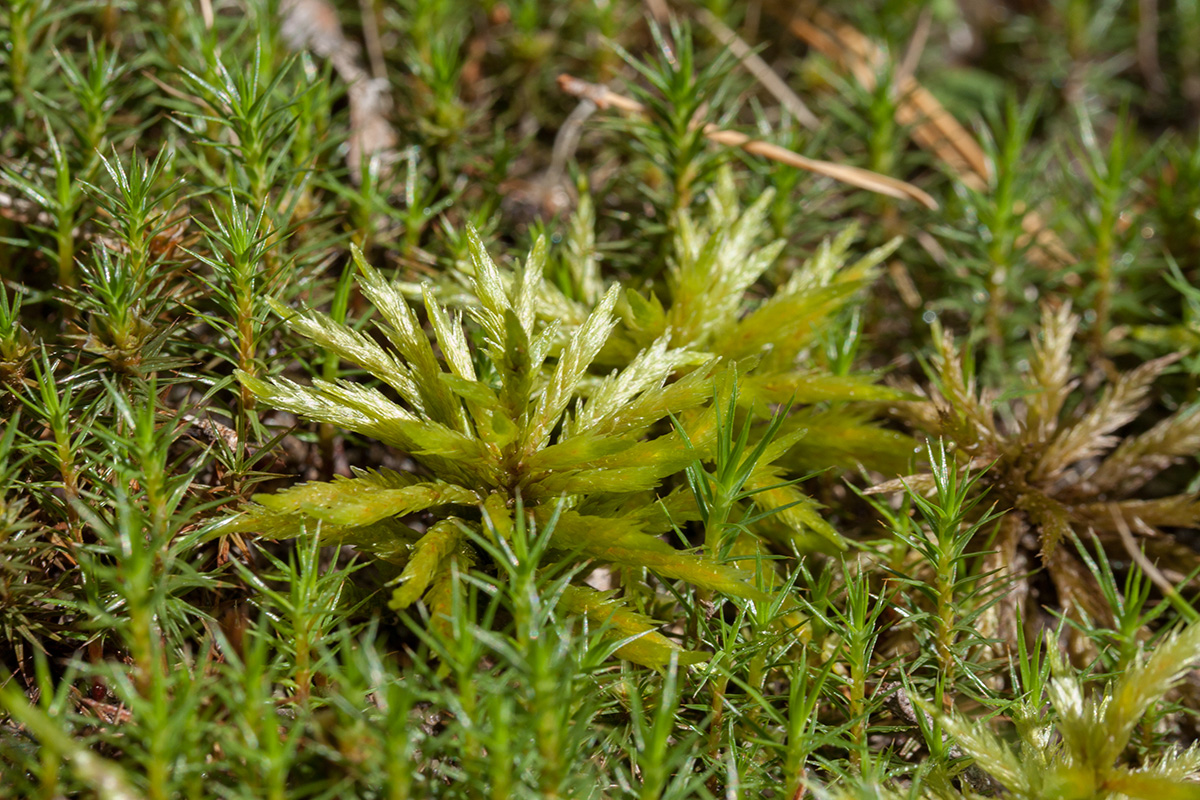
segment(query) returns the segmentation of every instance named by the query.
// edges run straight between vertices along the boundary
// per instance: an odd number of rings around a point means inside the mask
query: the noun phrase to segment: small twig
[[[992,169],[983,150],[968,131],[913,77],[909,68],[902,65],[894,76],[899,102],[896,109],[896,121],[910,128],[913,140],[922,148],[934,153],[964,185],[981,192],[991,191]],[[823,10],[813,7],[807,11],[809,18],[775,12],[795,35],[811,47],[845,68],[867,89],[874,89],[877,80],[876,73],[886,56],[882,48],[856,29]],[[1045,267],[1056,267],[1078,261],[1036,211],[1031,210],[1022,217],[1023,234],[1018,246],[1032,245],[1029,254],[1031,260]],[[919,24],[904,60],[908,62],[912,53],[919,53]]]
[[[142,70],[141,74],[155,84],[156,86],[169,95],[177,99],[184,100],[200,108],[205,109],[211,113],[215,113],[216,110],[204,99],[178,89],[167,84],[161,80],[151,72],[147,70]]]
[[[352,183],[361,180],[361,164],[377,159],[382,168],[387,169],[394,159],[398,136],[385,115],[392,105],[386,80],[373,77],[358,64],[357,46],[343,35],[336,7],[327,0],[283,0],[280,5],[281,34],[292,49],[307,49],[315,54],[329,59],[340,79],[346,84],[350,110],[350,134],[347,152],[347,162]],[[365,29],[369,54],[372,46],[370,31]],[[372,70],[383,68],[372,57]],[[370,16],[364,9],[364,17]]]
[[[739,132],[720,129],[710,123],[704,129],[705,136],[711,141],[733,147],[738,147],[748,152],[873,192],[902,199],[912,199],[935,211],[939,205],[929,194],[907,182],[861,168],[808,158],[778,145],[753,139]],[[558,79],[560,89],[574,96],[587,98],[603,109],[613,107],[629,113],[643,113],[646,109],[641,103],[612,91],[603,85],[593,84],[563,73]]]
[[[570,95],[590,100],[600,109],[616,108],[629,113],[641,113],[645,112],[645,106],[637,101],[609,90],[606,86],[585,81],[574,77],[568,74],[562,74],[557,78],[560,89]]]
[[[1138,0],[1138,22],[1136,51],[1139,70],[1146,82],[1148,89],[1157,94],[1164,94],[1167,90],[1167,84],[1159,63],[1158,42],[1158,29],[1159,17],[1157,0]]]
[[[211,0],[199,0],[201,15],[205,29],[211,31],[215,23],[215,16]]]
[[[732,30],[706,8],[700,8],[696,13],[697,18],[717,39],[720,43],[728,48],[751,74],[791,115],[795,120],[805,127],[814,130],[820,126],[820,121],[810,110],[802,100],[771,68],[761,57]]]
[[[1125,549],[1130,557],[1160,590],[1164,596],[1186,604],[1188,601],[1181,597],[1175,587],[1147,557],[1142,549],[1138,546],[1128,525],[1116,505],[1112,503],[1110,510],[1118,534]]]
[[[897,90],[914,78],[921,57],[924,51],[931,25],[932,11],[929,6],[925,6],[920,13],[912,36],[903,58],[895,72],[893,88]]]
[[[373,78],[384,81],[387,77],[386,65],[383,47],[379,31],[374,0],[360,0],[360,7],[362,19],[363,35]]]
[[[717,129],[711,125],[705,127],[705,134],[710,140],[727,145],[740,147],[747,152],[758,155],[873,192],[901,199],[912,199],[935,211],[939,206],[932,196],[909,183],[862,168],[808,158],[780,146],[750,138],[741,132]]]
[[[901,260],[894,260],[888,263],[887,269],[902,301],[910,309],[920,308],[923,303],[922,299],[910,274]]]
[[[582,134],[583,123],[597,110],[598,105],[587,97],[581,99],[580,103],[568,116],[560,128],[555,138],[550,165],[546,173],[546,179],[558,183],[565,173],[567,162],[573,157]]]
[[[646,11],[654,20],[657,24],[662,25],[666,23],[670,17],[670,10],[665,0],[645,0]]]

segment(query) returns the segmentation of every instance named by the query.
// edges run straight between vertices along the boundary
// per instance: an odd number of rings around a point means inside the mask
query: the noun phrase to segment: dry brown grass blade
[[[803,101],[771,67],[761,58],[732,30],[711,12],[703,7],[696,10],[696,17],[716,38],[720,43],[728,48],[751,74],[792,116],[800,124],[810,129],[819,128],[820,122]]]
[[[906,182],[864,169],[805,157],[788,149],[752,138],[739,132],[720,129],[710,125],[704,129],[706,137],[713,142],[739,148],[751,153],[873,192],[902,199],[912,199],[935,211],[939,205],[928,193]],[[615,108],[630,113],[641,113],[646,110],[640,102],[611,91],[605,86],[584,81],[564,73],[558,79],[560,89],[571,95],[592,100],[600,109]]]
[[[215,15],[211,0],[199,0],[202,20],[206,30],[211,30],[215,22]]]
[[[1164,596],[1182,600],[1175,587],[1146,556],[1142,548],[1137,545],[1129,526],[1115,504],[1110,510],[1115,528],[1126,551],[1132,560],[1140,566],[1144,574],[1163,592]]]
[[[984,152],[968,131],[925,89],[911,76],[902,76],[898,90],[902,98],[897,110],[897,121],[912,128],[914,138],[920,146],[935,153],[971,186],[979,190],[985,189],[991,174]],[[789,26],[793,33],[836,63],[841,64],[868,90],[876,86],[876,71],[886,57],[885,52],[861,32],[824,11],[816,9],[811,16],[811,21],[798,18],[790,19]]]
[[[864,490],[864,494],[870,495],[879,494],[889,494],[909,490],[921,495],[928,495],[935,491],[936,487],[933,474],[927,473],[917,473],[879,483]]]
[[[902,199],[915,200],[931,210],[937,210],[939,206],[932,196],[910,183],[862,168],[809,158],[777,145],[753,139],[739,132],[718,129],[710,125],[705,130],[705,136],[712,141],[734,147],[739,147],[747,152],[836,180],[840,182],[880,194]]]
[[[905,85],[915,74],[927,43],[932,21],[932,8],[926,5],[919,13],[915,28],[903,57],[895,73],[895,78],[899,85]]]
[[[901,97],[896,113],[897,122],[909,128],[918,146],[933,153],[968,187],[980,192],[987,191],[991,178],[991,171],[985,153],[971,134],[941,104],[934,96],[910,75],[900,76],[898,87]],[[886,56],[882,49],[856,29],[822,10],[811,11],[810,18],[794,17],[785,19],[792,33],[810,46],[847,70],[866,88],[873,89],[876,83],[876,70]],[[1017,246],[1032,245],[1029,254],[1031,261],[1045,268],[1075,263],[1076,259],[1036,211],[1028,211],[1021,220],[1025,235]],[[781,17],[788,15],[788,9],[776,8]]]

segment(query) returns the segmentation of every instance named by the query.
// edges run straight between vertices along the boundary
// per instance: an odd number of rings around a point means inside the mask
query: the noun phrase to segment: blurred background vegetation
[[[6,0],[0,8],[0,718],[1,797],[972,797],[1197,797],[1197,588],[1200,565],[1200,414],[1200,1],[1175,0],[765,2],[358,0]]]

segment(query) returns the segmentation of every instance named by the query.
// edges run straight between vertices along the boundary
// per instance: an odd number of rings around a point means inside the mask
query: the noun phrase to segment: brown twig
[[[902,199],[912,199],[934,211],[939,205],[929,194],[907,182],[861,168],[809,158],[777,145],[753,139],[739,132],[720,129],[711,124],[704,127],[704,134],[710,141],[732,147],[738,147],[748,152],[873,192]],[[574,96],[590,99],[600,109],[615,108],[630,113],[643,113],[646,109],[640,102],[611,91],[606,87],[563,74],[557,79],[561,90]]]
[[[211,0],[199,0],[202,20],[206,30],[212,30],[215,23],[215,18],[214,11]]]
[[[915,75],[928,38],[932,17],[932,9],[926,5],[920,12],[914,31],[904,55],[895,73],[895,79],[898,86],[908,83]]]
[[[1142,549],[1137,544],[1130,529],[1118,507],[1114,503],[1110,508],[1116,530],[1125,549],[1130,557],[1160,590],[1164,597],[1176,599],[1188,603],[1179,594],[1175,587],[1147,557]]]
[[[282,0],[279,11],[282,19],[281,34],[292,49],[307,49],[318,55],[329,59],[339,77],[346,83],[350,109],[350,135],[347,159],[351,180],[356,183],[361,179],[361,165],[377,157],[384,169],[394,160],[398,136],[385,116],[392,104],[386,79],[373,78],[358,63],[358,48],[343,33],[335,7],[326,0]]]
[[[801,99],[773,69],[761,58],[738,35],[707,9],[699,8],[696,13],[697,18],[717,39],[720,43],[728,48],[751,74],[791,115],[795,120],[805,127],[814,130],[819,127],[820,122]]]
[[[963,184],[976,191],[987,192],[993,175],[986,154],[970,133],[951,115],[931,93],[916,81],[907,65],[910,59],[907,55],[895,76],[900,99],[896,111],[896,121],[910,129],[913,139],[920,147],[937,155]],[[875,88],[877,70],[886,55],[882,49],[858,30],[820,9],[811,10],[808,17],[792,16],[785,20],[791,32],[811,47],[847,70],[867,89]],[[1029,210],[1022,217],[1023,237],[1017,242],[1018,246],[1032,245],[1029,254],[1032,261],[1049,268],[1076,263],[1076,259],[1035,210]],[[915,34],[908,53],[916,52],[920,37]]]
[[[1159,61],[1158,44],[1158,33],[1159,17],[1157,0],[1138,0],[1138,22],[1136,52],[1139,69],[1149,89],[1156,94],[1164,94],[1168,89]]]
[[[372,0],[360,0],[360,11],[362,19],[363,35],[373,78],[380,80],[387,80],[387,74],[385,57],[378,24],[376,3]]]

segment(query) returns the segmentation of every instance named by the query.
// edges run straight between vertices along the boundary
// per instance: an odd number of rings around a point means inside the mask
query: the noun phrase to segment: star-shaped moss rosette
[[[648,570],[658,577],[733,596],[764,599],[750,573],[705,555],[679,550],[658,537],[670,530],[672,514],[661,505],[621,502],[656,489],[668,477],[681,472],[714,443],[716,415],[707,407],[721,360],[670,346],[664,335],[636,354],[625,368],[595,380],[587,373],[615,326],[619,288],[609,288],[581,325],[563,339],[556,324],[540,325],[534,308],[544,285],[545,244],[539,241],[516,277],[507,286],[473,230],[470,237],[478,305],[453,316],[426,291],[423,306],[433,341],[404,295],[354,252],[362,290],[383,317],[376,326],[389,347],[316,311],[274,307],[292,329],[340,358],[357,365],[395,392],[398,402],[366,383],[314,380],[310,386],[279,378],[238,377],[264,404],[365,435],[409,453],[422,468],[421,474],[359,469],[353,478],[303,484],[271,495],[256,495],[252,504],[218,527],[217,533],[250,532],[279,540],[318,531],[324,543],[347,543],[403,567],[390,604],[399,610],[423,597],[436,613],[448,609],[452,563],[464,568],[477,559],[468,530],[487,537],[510,528],[518,497],[540,527],[547,524],[560,505],[550,544],[566,558]],[[642,663],[665,664],[676,645],[655,632],[652,621],[620,609],[613,598],[579,587],[566,595],[571,609],[640,639],[621,653]],[[422,533],[405,524],[405,516],[426,511],[440,518]],[[682,488],[665,499],[685,516],[692,497]],[[683,428],[660,423],[672,414]],[[482,334],[476,346],[467,331]]]
[[[851,369],[859,331],[840,327],[845,311],[876,276],[878,265],[894,251],[899,239],[856,258],[851,253],[858,234],[854,225],[824,243],[808,259],[776,269],[786,245],[783,240],[766,240],[772,195],[769,190],[747,209],[741,206],[731,172],[722,171],[700,214],[678,212],[675,237],[663,271],[642,287],[625,289],[614,310],[619,320],[594,360],[605,369],[620,367],[649,349],[681,350],[738,366],[738,413],[753,418],[756,439],[770,427],[773,409],[789,404],[792,410],[777,431],[787,448],[774,448],[748,478],[747,485],[759,510],[778,510],[755,527],[786,551],[837,550],[845,546],[843,538],[823,516],[819,505],[789,480],[827,468],[855,469],[861,465],[891,476],[905,472],[917,444],[910,437],[881,427],[875,419],[882,405],[916,398]],[[563,346],[581,328],[606,296],[594,231],[595,211],[586,193],[580,200],[549,279],[536,288],[535,316]],[[402,292],[414,298],[432,291],[447,305],[470,311],[485,301],[476,295],[476,259],[471,258],[442,273],[432,284],[401,283]],[[499,280],[513,286],[521,277],[502,266]],[[841,363],[830,364],[828,342],[837,341]]]
[[[1081,379],[1072,368],[1071,347],[1080,320],[1066,303],[1056,308],[1046,307],[1017,399],[977,385],[971,352],[959,349],[950,335],[936,328],[931,402],[902,404],[896,410],[916,428],[946,441],[970,470],[984,470],[976,484],[1004,512],[982,567],[1009,575],[1015,581],[988,617],[1007,625],[1038,618],[1027,606],[1034,555],[1028,543],[1036,543],[1036,556],[1052,580],[1062,605],[1076,616],[1081,611],[1098,621],[1112,618],[1092,571],[1074,555],[1071,538],[1096,538],[1110,548],[1125,550],[1130,558],[1170,563],[1184,575],[1200,567],[1200,557],[1175,543],[1172,528],[1200,528],[1200,495],[1190,492],[1147,498],[1142,490],[1164,470],[1193,456],[1200,447],[1200,416],[1194,403],[1162,418],[1142,432],[1124,436],[1120,433],[1149,407],[1154,381],[1180,357],[1176,354],[1148,361],[1113,378],[1095,399],[1072,403],[1072,396]],[[874,493],[905,490],[930,491],[935,477],[925,472],[872,487]],[[993,631],[1000,640],[1013,641],[1016,631],[1005,627]]]

